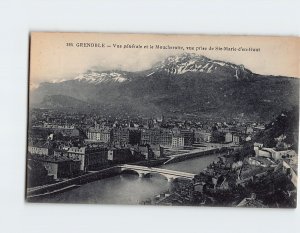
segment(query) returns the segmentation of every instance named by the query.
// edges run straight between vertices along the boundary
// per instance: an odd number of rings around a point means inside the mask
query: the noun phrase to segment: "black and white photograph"
[[[28,203],[53,203],[174,206],[275,208],[297,208],[297,177],[299,113],[299,76],[298,37],[228,36],[80,33],[31,32],[30,37],[30,50],[28,90],[28,118],[26,164],[26,185],[25,196]]]
[[[300,1],[292,0],[213,0],[75,0],[1,0],[0,5],[0,63],[1,141],[0,233],[199,233],[267,233],[300,232],[298,161],[299,146],[300,36]]]

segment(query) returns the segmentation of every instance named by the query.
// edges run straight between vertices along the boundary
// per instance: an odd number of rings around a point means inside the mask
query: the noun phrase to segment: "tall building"
[[[112,140],[113,144],[126,145],[129,143],[129,138],[130,130],[127,128],[113,128],[112,133]]]
[[[180,133],[183,136],[184,140],[184,145],[187,146],[192,146],[194,142],[194,132],[191,130],[186,129],[182,129],[181,128]]]
[[[143,145],[149,144],[151,143],[151,139],[149,138],[151,138],[151,134],[149,130],[143,129],[141,131],[141,139],[140,144]]]
[[[180,135],[173,135],[172,140],[172,147],[177,148],[185,147],[184,146],[184,137]]]
[[[80,170],[83,171],[87,171],[91,169],[107,165],[108,161],[107,159],[108,153],[108,152],[107,148],[99,146],[89,145],[90,146],[80,147],[71,147],[67,152],[67,157],[71,159],[80,160]]]
[[[88,139],[92,141],[97,141],[107,143],[111,142],[112,134],[112,130],[108,127],[98,128],[92,127],[88,129],[87,134]]]
[[[159,144],[160,140],[160,130],[156,129],[144,129],[142,130],[141,131],[141,140],[140,144],[143,145],[149,144],[149,145],[153,144],[154,145]]]
[[[172,138],[173,136],[172,131],[168,130],[162,130],[160,136],[160,143],[158,144],[165,146],[171,146],[172,144]]]
[[[141,137],[140,144],[143,145],[149,144],[150,145],[158,145],[171,146],[172,144],[172,131],[164,129],[145,129],[141,130]]]

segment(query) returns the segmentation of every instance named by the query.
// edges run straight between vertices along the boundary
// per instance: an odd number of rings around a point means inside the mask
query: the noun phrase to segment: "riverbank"
[[[90,172],[86,174],[76,177],[63,181],[52,184],[46,185],[39,187],[35,188],[27,189],[26,198],[29,202],[30,201],[36,197],[43,195],[50,195],[52,194],[61,192],[66,191],[72,188],[75,188],[84,184],[88,183],[113,176],[119,175],[120,171],[117,166],[113,166],[113,167],[108,168],[97,171]],[[153,167],[162,165],[167,159],[168,158],[161,158],[161,159],[146,161],[142,161],[131,163],[128,164],[142,166]]]
[[[102,185],[107,182],[112,182],[109,180],[115,180],[114,176],[117,177],[122,173],[118,167],[120,165],[116,165],[116,166],[104,169],[98,171],[94,171],[87,174],[64,181],[58,182],[60,183],[51,184],[29,190],[27,192],[26,199],[30,202],[39,202],[43,199],[52,199],[52,196],[57,196],[58,192],[62,194],[72,192],[77,190],[81,190],[81,187],[85,186],[89,183],[97,181],[101,181]],[[129,164],[134,165],[149,167],[158,167],[166,169],[185,172],[194,171],[207,167],[204,164],[208,164],[214,160],[215,160],[218,155],[214,154],[210,154],[212,155],[201,156],[198,158],[186,158],[185,161],[174,163],[167,165],[163,165],[168,158],[163,158],[156,160],[134,162]],[[142,179],[143,182],[149,179]],[[37,198],[42,196],[46,198]],[[103,178],[106,182],[102,182]]]
[[[201,149],[197,149],[190,151],[189,152],[176,155],[170,156],[170,158],[166,161],[164,162],[165,166],[166,164],[175,163],[187,160],[187,159],[191,159],[207,155],[215,154],[220,153],[226,153],[229,149],[225,147],[221,147],[223,148],[213,148],[205,150]]]
[[[75,185],[79,186],[86,183],[105,178],[119,174],[119,169],[116,168],[118,167],[110,167],[112,168],[107,168],[102,170],[93,172],[86,174],[80,176],[56,183],[48,185],[43,186],[39,188],[30,190],[27,190],[26,195],[26,199],[27,201],[31,201],[34,197],[41,195],[45,195],[50,194],[58,190],[64,190],[64,188]]]

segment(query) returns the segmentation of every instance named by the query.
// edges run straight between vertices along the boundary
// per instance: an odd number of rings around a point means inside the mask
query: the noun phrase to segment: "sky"
[[[101,71],[112,70],[139,71],[149,69],[155,64],[168,56],[185,52],[198,54],[206,56],[210,58],[234,63],[243,65],[254,73],[272,75],[280,75],[294,77],[299,77],[299,38],[295,37],[229,36],[210,36],[188,35],[122,34],[82,33],[48,33],[34,32],[31,34],[30,51],[30,88],[33,89],[43,82],[55,82],[75,78],[79,73],[83,73],[89,70],[96,70]],[[156,49],[156,45],[165,46],[182,47],[179,49]],[[84,43],[92,43],[97,45],[97,47],[84,47]],[[135,48],[138,46],[142,46],[142,48]]]

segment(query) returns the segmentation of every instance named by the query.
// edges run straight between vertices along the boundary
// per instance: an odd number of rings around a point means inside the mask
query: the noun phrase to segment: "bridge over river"
[[[187,179],[192,180],[195,178],[196,174],[178,171],[171,170],[158,168],[152,167],[141,166],[125,164],[123,165],[119,165],[118,168],[120,168],[121,172],[126,171],[133,171],[139,174],[139,177],[144,177],[151,174],[159,174],[167,178],[168,182],[170,182],[174,180],[179,178],[183,179]]]
[[[35,202],[71,203],[92,203],[115,204],[138,204],[146,200],[153,198],[159,194],[167,192],[172,187],[176,186],[178,182],[171,182],[172,180],[183,179],[191,180],[201,171],[214,161],[215,161],[220,154],[210,154],[174,163],[167,164],[160,167],[151,167],[126,164],[116,166],[80,176],[66,181],[48,185],[32,190],[28,190],[27,195],[28,200]],[[150,178],[139,178],[135,175],[130,174],[126,174],[125,170],[133,171],[143,177],[148,176]],[[153,176],[149,176],[149,174],[160,174],[161,177]],[[162,176],[166,179],[161,179]]]

